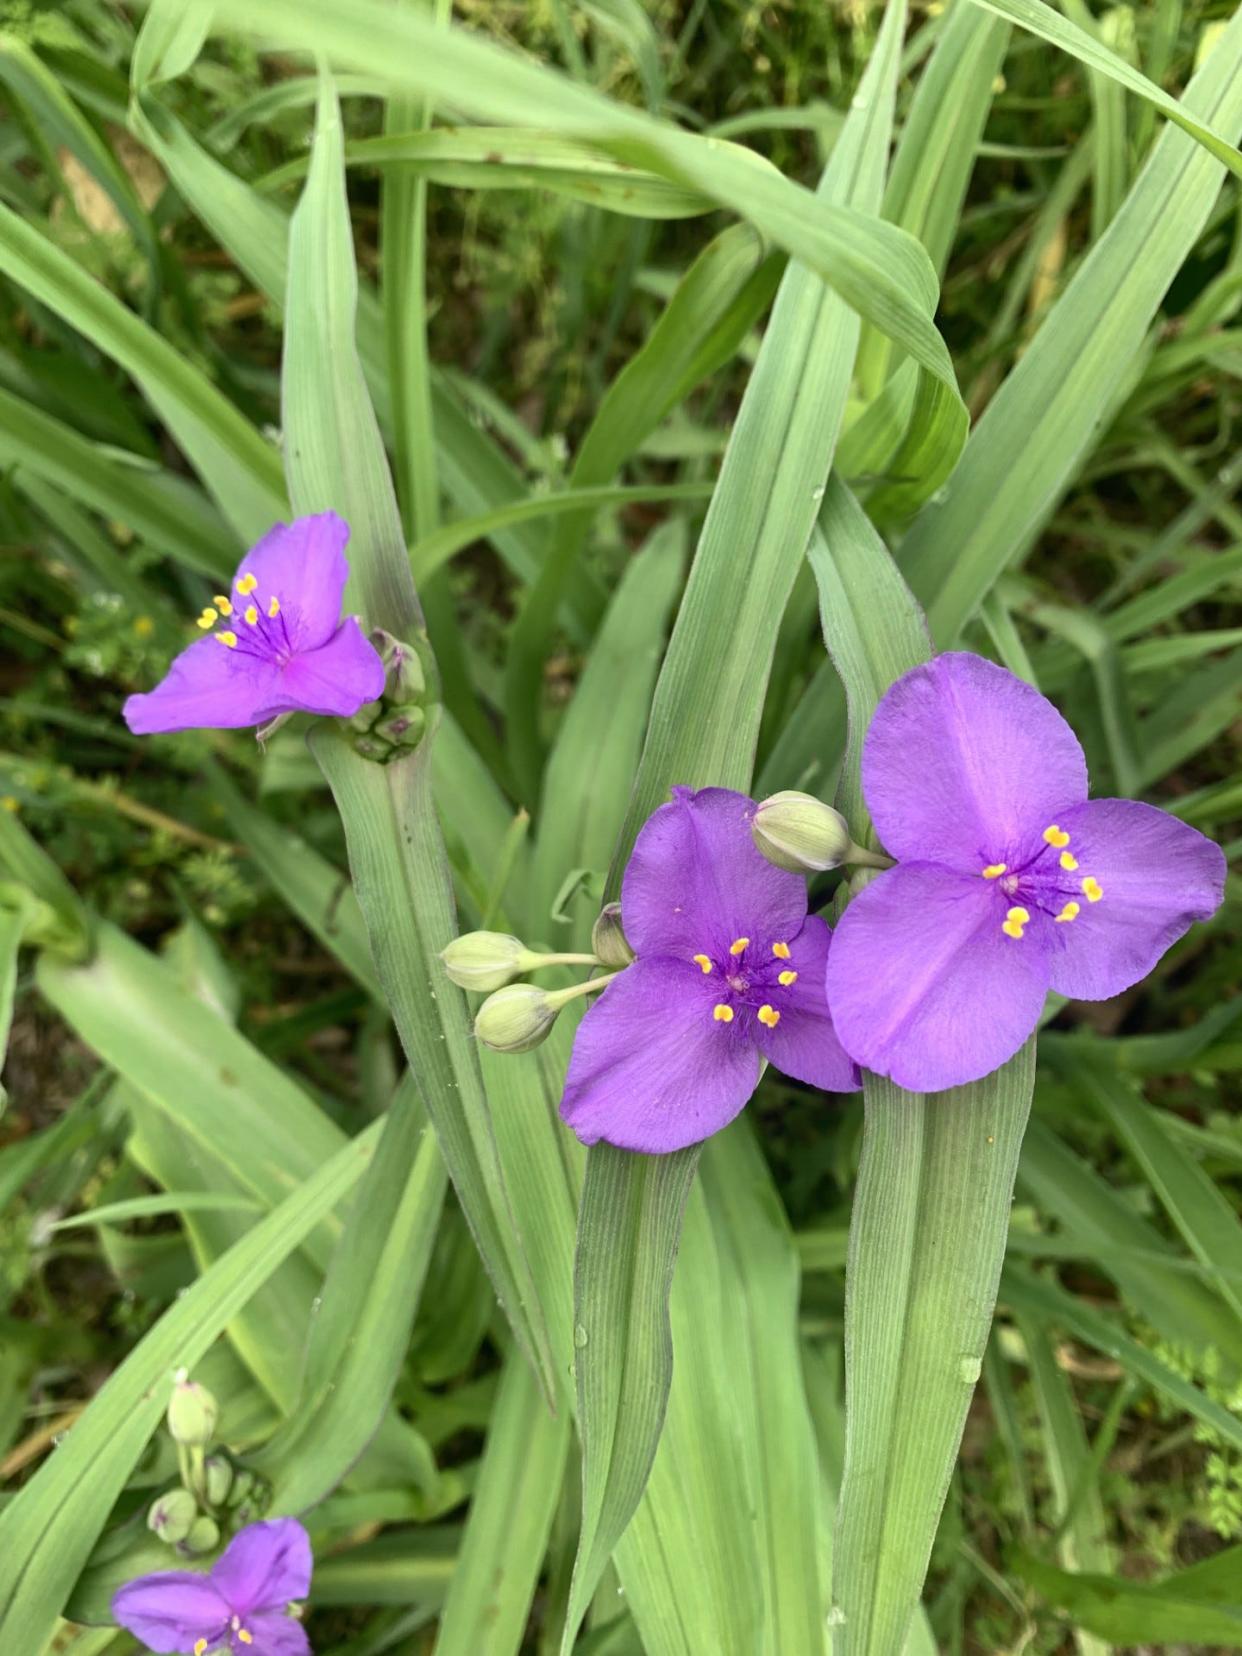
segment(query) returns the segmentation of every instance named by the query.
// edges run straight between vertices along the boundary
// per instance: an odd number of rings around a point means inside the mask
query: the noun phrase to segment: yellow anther
[[[1075,856],[1070,851],[1063,851],[1059,858],[1060,867],[1064,870],[1070,872],[1076,871],[1079,865]]]
[[[733,1022],[734,1014],[733,1008],[726,1003],[719,1003],[714,1006],[713,1013],[713,1020],[724,1023]]]
[[[211,628],[217,619],[217,612],[212,607],[207,607],[201,613],[197,619],[196,625],[201,629],[206,630]]]
[[[710,973],[712,969],[712,962],[709,956],[705,954],[697,954],[691,958],[701,969],[704,974]]]
[[[193,1648],[193,1656],[203,1656],[208,1649],[208,1641],[204,1638],[199,1638],[196,1642]]]
[[[269,618],[274,618],[279,614],[280,606],[277,597],[274,596],[270,599],[267,611]]]
[[[1090,903],[1098,902],[1103,897],[1103,891],[1097,880],[1091,876],[1086,876],[1082,882],[1082,890]]]
[[[237,1637],[240,1642],[246,1645],[253,1644],[253,1635],[243,1627],[237,1630]]]
[[[738,956],[742,954],[749,944],[750,940],[748,937],[741,937],[731,942],[729,950],[731,955]]]
[[[1070,900],[1065,903],[1061,911],[1054,917],[1057,924],[1073,921],[1080,912],[1080,906],[1076,901]]]
[[[1071,835],[1053,823],[1043,831],[1043,839],[1051,846],[1059,849],[1069,844]]]
[[[797,981],[798,973],[793,970],[785,970],[778,974],[778,981],[782,987],[788,987],[792,985]]]
[[[786,942],[777,942],[772,945],[772,952],[774,956],[780,959],[789,959],[791,952],[789,946]]]
[[[216,595],[213,599],[213,603],[222,616],[230,616],[233,612],[233,607],[230,599],[224,595]]]
[[[1002,931],[1012,938],[1021,939],[1024,933],[1024,928],[1030,919],[1029,911],[1019,905],[1008,908],[1006,920],[1002,924]]]
[[[257,607],[252,604],[245,609],[243,618],[248,625],[252,626],[256,625],[259,617]]]
[[[1007,871],[1007,865],[1003,863],[996,863],[985,867],[982,871],[982,876],[989,880],[998,878]]]
[[[231,649],[236,647],[237,643],[237,636],[232,630],[226,630],[213,635],[218,642]]]
[[[781,1014],[770,1005],[766,1004],[759,1008],[757,1015],[760,1022],[769,1028],[775,1028],[779,1022]]]
[[[251,573],[245,573],[239,577],[235,584],[237,592],[245,596],[253,592],[258,584],[257,578]]]

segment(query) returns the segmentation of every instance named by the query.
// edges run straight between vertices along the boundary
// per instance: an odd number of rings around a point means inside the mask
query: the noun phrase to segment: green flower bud
[[[234,1480],[233,1468],[226,1458],[218,1454],[206,1457],[203,1467],[203,1486],[208,1504],[217,1508],[223,1505],[228,1501]]]
[[[623,932],[620,903],[610,903],[604,907],[595,923],[592,934],[592,950],[602,964],[612,968],[620,968],[628,965],[634,960],[634,954]]]
[[[374,726],[373,734],[399,748],[417,747],[426,729],[426,715],[423,708],[411,704],[395,710],[391,715]]]
[[[495,1051],[508,1053],[523,1053],[540,1044],[549,1033],[560,1009],[561,998],[531,984],[512,984],[489,996],[477,1013],[474,1027],[477,1038]]]
[[[847,823],[840,813],[813,796],[795,791],[782,791],[761,802],[752,821],[752,837],[757,848],[768,861],[785,870],[803,874],[835,868],[850,858],[853,846]]]
[[[228,1498],[229,1509],[236,1515],[246,1511],[253,1516],[264,1507],[270,1494],[270,1485],[250,1468],[240,1467],[235,1469],[233,1483]],[[250,1521],[238,1518],[239,1522]]]
[[[451,982],[465,989],[483,991],[501,989],[515,977],[539,964],[543,957],[528,950],[521,940],[511,935],[479,930],[454,939],[440,954]]]
[[[203,1554],[211,1551],[218,1545],[220,1538],[220,1530],[218,1524],[210,1517],[202,1516],[195,1521],[182,1543],[184,1550],[192,1554]]]
[[[178,1488],[166,1493],[155,1501],[149,1511],[147,1521],[149,1529],[163,1541],[172,1546],[185,1541],[198,1517],[198,1509],[193,1495],[184,1489]]]
[[[202,1447],[211,1442],[219,1416],[218,1404],[210,1392],[200,1384],[188,1381],[187,1371],[183,1369],[177,1375],[166,1418],[169,1431],[175,1442],[187,1447]]]

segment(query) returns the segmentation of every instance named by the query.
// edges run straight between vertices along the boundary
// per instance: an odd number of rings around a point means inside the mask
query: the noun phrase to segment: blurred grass
[[[242,740],[194,736],[138,745],[118,719],[122,696],[157,677],[200,588],[192,567],[166,558],[158,536],[31,478],[0,438],[0,803],[28,827],[98,912],[152,946],[193,915],[214,938],[247,1040],[350,1132],[384,1105],[397,1075],[385,1019],[275,889],[207,775],[208,754],[332,866],[344,863],[338,824],[289,735],[262,754]],[[1099,788],[1137,786],[1237,851],[1242,831],[1242,522],[1235,451],[1242,396],[1242,223],[1231,183],[1171,290],[1142,360],[1024,567],[1000,585],[973,640],[1025,664],[1073,711]],[[1011,1548],[1042,1535],[1068,1568],[1111,1559],[1122,1574],[1148,1580],[1242,1538],[1242,1454],[1147,1375],[1064,1330],[1028,1350],[1026,1312],[1000,1321],[938,1540],[926,1602],[939,1649],[1068,1651],[1070,1624],[1006,1567]],[[1221,1277],[1109,1111],[1132,1107],[1131,1079],[1221,1197],[1220,1232],[1242,1202],[1241,1035],[1222,1018],[1242,976],[1237,890],[1221,915],[1125,998],[1059,1014],[1036,1089],[1039,1123],[1117,1204],[1113,1254],[1027,1179],[1012,1225],[1019,1270],[1046,1256],[1060,1286],[1221,1407],[1239,1409],[1238,1373],[1220,1351],[1178,1336],[1173,1309],[1234,1302],[1239,1281]],[[642,222],[538,192],[432,190],[427,225],[431,356],[465,423],[487,434],[524,491],[562,488],[608,386],[653,330],[673,287],[724,219]],[[85,1050],[35,997],[22,963],[0,1130],[0,1448],[9,1489],[20,1486],[66,1420],[191,1277],[181,1230],[168,1219],[51,1235],[48,1217],[133,1197],[147,1190]],[[143,239],[71,151],[0,87],[0,197],[143,318],[263,432],[278,422],[279,320],[271,302],[215,242],[125,128],[132,18],[98,0],[48,7],[16,0],[2,26],[47,64],[119,167],[156,234]],[[752,146],[800,183],[813,183],[839,130],[878,27],[873,5],[657,0],[640,7],[460,0],[456,16],[614,96]],[[984,410],[1099,233],[1153,134],[1147,111],[1020,33],[1007,51],[945,275],[940,321],[973,415]],[[376,1523],[463,1516],[504,1344],[454,1208],[438,1240],[399,1395],[406,1415],[435,1449],[451,1506],[415,1512],[362,1503],[328,1533],[349,1542],[311,1626],[319,1649],[360,1656],[434,1618],[457,1537],[425,1526],[371,1541]],[[184,480],[186,537],[226,534],[165,429],[118,370],[46,308],[0,278],[0,389],[122,460],[135,487],[159,464]],[[753,1111],[782,1199],[804,1242],[803,1331],[830,1372],[842,1322],[842,1234],[857,1163],[860,1117],[770,1076]],[[297,85],[306,65],[213,41],[191,74],[159,90],[172,112],[250,184],[304,156],[312,110]],[[442,592],[487,719],[494,721],[521,591],[513,560],[479,540],[446,565]],[[756,350],[753,338],[646,438],[622,480],[647,486],[711,483]],[[1225,5],[1188,3],[1097,12],[1097,22],[1159,83],[1177,92]],[[794,589],[760,756],[781,761],[782,708],[817,708],[813,601]],[[598,516],[580,551],[582,583],[610,594],[666,509],[636,502]],[[518,805],[485,777],[445,834],[461,892],[480,907],[493,887],[477,800],[499,830]],[[536,718],[552,751],[589,653],[571,611],[548,645]],[[379,176],[361,166],[349,178],[359,271],[381,277]],[[528,1648],[548,1651],[577,1531],[566,1511],[551,1515],[548,1626],[532,1621]],[[916,6],[899,95],[900,124],[943,11]],[[1092,1106],[1086,1040],[1107,1034],[1121,1102]],[[377,137],[381,105],[343,77],[347,135]],[[479,1308],[451,1341],[434,1312],[447,1294]]]

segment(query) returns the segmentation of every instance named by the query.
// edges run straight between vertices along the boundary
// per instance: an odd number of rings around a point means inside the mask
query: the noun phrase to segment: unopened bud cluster
[[[165,1421],[177,1452],[182,1484],[161,1494],[148,1510],[147,1527],[162,1541],[185,1556],[199,1556],[216,1550],[225,1534],[245,1526],[261,1514],[271,1492],[265,1481],[248,1469],[236,1466],[226,1453],[218,1449],[207,1455],[219,1418],[219,1408],[213,1394],[182,1371],[176,1375]]]
[[[541,968],[559,965],[607,966],[621,969],[634,959],[621,927],[618,904],[606,908],[595,925],[591,954],[549,953],[533,950],[511,934],[481,931],[458,936],[442,952],[441,957],[450,980],[464,989],[491,992],[476,1014],[474,1029],[479,1041],[498,1052],[521,1053],[539,1045],[548,1035],[562,1007],[571,999],[603,989],[616,971],[554,992],[516,979]]]
[[[419,745],[428,727],[428,678],[419,649],[380,630],[371,634],[371,641],[380,652],[388,673],[383,699],[365,704],[348,722],[354,732],[353,745],[362,756],[379,763],[388,763]]]

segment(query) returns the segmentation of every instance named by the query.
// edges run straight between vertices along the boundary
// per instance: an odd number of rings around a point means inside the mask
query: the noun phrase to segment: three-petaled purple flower
[[[621,915],[626,935],[638,958],[612,981],[578,1027],[561,1106],[562,1116],[582,1141],[653,1153],[670,1152],[704,1139],[729,1123],[752,1097],[765,1057],[790,1076],[831,1091],[856,1091],[861,1079],[836,1037],[824,990],[831,933],[823,919],[808,915],[805,880],[768,863],[751,842],[754,801],[730,790],[674,788],[672,801],[654,811],[637,838],[622,884]]]
[[[117,1591],[111,1603],[116,1622],[161,1656],[311,1656],[311,1648],[302,1624],[288,1613],[292,1602],[307,1597],[314,1563],[307,1531],[293,1518],[253,1523],[238,1533],[207,1575],[183,1571],[159,1572],[135,1579]]]
[[[163,681],[150,693],[131,695],[124,704],[124,717],[134,734],[148,734],[198,728],[234,728],[263,725],[282,715],[297,712],[348,717],[381,695],[385,682],[384,664],[353,616],[341,619],[341,602],[349,570],[344,550],[350,531],[344,520],[330,512],[274,526],[242,560],[229,593],[217,595],[196,622],[206,634],[176,657]]]
[[[826,974],[827,994],[840,1041],[859,1063],[914,1091],[936,1091],[977,1079],[1006,1062],[1036,1028],[1048,989],[1085,1000],[1113,997],[1142,978],[1194,921],[1209,918],[1221,901],[1225,868],[1222,850],[1194,829],[1147,804],[1118,798],[1089,801],[1085,755],[1067,723],[1044,696],[1003,669],[972,654],[953,653],[911,670],[881,700],[864,743],[863,790],[880,840],[899,865],[876,877],[849,905],[837,928]]]

